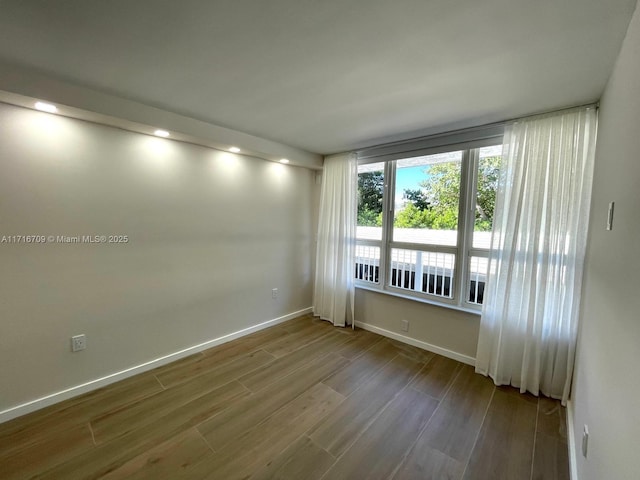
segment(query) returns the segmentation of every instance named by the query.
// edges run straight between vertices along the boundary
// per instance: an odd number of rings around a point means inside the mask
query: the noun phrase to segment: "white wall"
[[[625,479],[640,479],[640,319],[640,13],[636,10],[615,68],[601,102],[589,242],[587,254],[577,366],[571,403],[574,427],[573,436],[578,443],[577,466],[580,480]],[[580,451],[583,424],[588,424],[590,435],[587,459],[583,458]],[[605,231],[607,208],[610,201],[615,201],[615,218],[613,231]]]
[[[0,103],[0,235],[129,235],[127,244],[0,244],[0,411],[43,396],[311,306],[315,184],[313,171],[259,160],[16,107]],[[87,334],[88,350],[71,354],[69,336],[82,333]],[[280,297],[272,301],[271,288],[279,287]]]
[[[362,289],[356,289],[355,304],[355,315],[356,321],[399,335],[409,338],[415,344],[423,347],[469,363],[475,359],[479,332],[480,316],[465,312],[436,306],[389,295]],[[409,332],[403,332],[401,328],[403,320],[409,320]]]

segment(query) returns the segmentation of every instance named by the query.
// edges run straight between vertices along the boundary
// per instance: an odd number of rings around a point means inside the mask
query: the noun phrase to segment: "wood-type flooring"
[[[297,318],[0,425],[0,479],[187,479],[396,480],[419,479],[512,480],[569,479],[565,410],[554,400],[521,394],[513,388],[495,387],[491,380],[475,373],[468,365],[358,329],[340,329],[308,316]]]

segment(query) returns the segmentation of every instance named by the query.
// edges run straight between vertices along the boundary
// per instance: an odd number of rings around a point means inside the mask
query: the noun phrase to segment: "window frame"
[[[419,151],[408,151],[403,155],[395,154],[390,158],[384,160],[368,158],[364,161],[358,160],[358,166],[371,163],[384,163],[383,178],[384,182],[382,220],[382,240],[356,239],[356,245],[380,247],[378,282],[355,279],[355,287],[419,301],[444,307],[476,313],[480,312],[482,304],[471,302],[469,297],[471,286],[471,257],[489,258],[489,249],[473,247],[473,239],[475,224],[475,206],[477,194],[477,185],[480,160],[480,148],[499,145],[504,141],[502,135],[498,135],[476,141],[450,145]],[[398,160],[455,151],[462,151],[460,182],[460,197],[458,205],[458,213],[457,246],[451,246],[393,241],[395,210],[395,192],[397,165]],[[452,298],[447,298],[439,295],[398,287],[391,285],[392,263],[391,252],[393,248],[424,252],[436,252],[454,254],[455,258],[452,283],[453,293]]]

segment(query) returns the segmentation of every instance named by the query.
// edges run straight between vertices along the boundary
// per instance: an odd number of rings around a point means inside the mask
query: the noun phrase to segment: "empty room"
[[[0,10],[0,479],[20,479],[543,480],[630,480],[639,478],[640,362],[640,17],[636,0],[497,1],[385,0],[185,0],[180,2],[160,0],[2,0]]]

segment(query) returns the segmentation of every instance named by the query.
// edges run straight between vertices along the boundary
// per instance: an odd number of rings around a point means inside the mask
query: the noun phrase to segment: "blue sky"
[[[428,166],[416,166],[414,167],[410,167],[398,168],[396,171],[396,192],[401,195],[405,189],[415,189],[419,188],[419,183],[428,178],[424,171]]]

